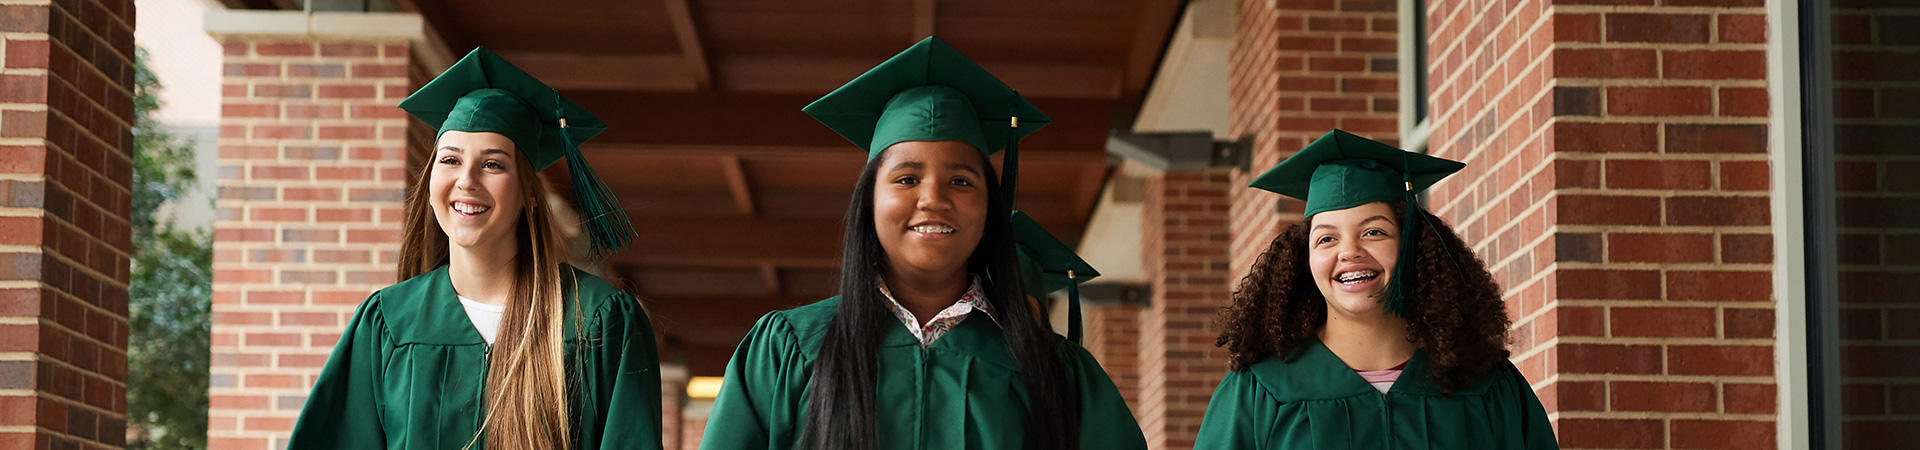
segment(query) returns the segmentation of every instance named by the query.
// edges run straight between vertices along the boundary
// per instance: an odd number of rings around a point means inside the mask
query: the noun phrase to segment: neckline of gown
[[[1283,402],[1339,399],[1363,395],[1443,395],[1427,374],[1427,356],[1425,350],[1417,350],[1387,393],[1381,393],[1330,350],[1318,338],[1309,340],[1290,361],[1277,355],[1250,366],[1248,370],[1273,397]],[[1472,392],[1455,392],[1456,396]]]
[[[396,345],[412,344],[460,346],[465,345],[488,345],[468,317],[451,282],[448,265],[442,265],[433,270],[380,290],[380,312],[386,319]],[[572,280],[579,276],[570,265],[561,264],[561,280],[568,303],[563,306],[563,314],[572,314],[574,290]],[[576,325],[573,320],[563,320],[563,335],[568,341],[576,337]]]

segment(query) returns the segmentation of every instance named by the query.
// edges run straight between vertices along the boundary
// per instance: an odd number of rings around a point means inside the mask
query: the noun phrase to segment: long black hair
[[[861,174],[845,219],[838,310],[822,340],[813,368],[805,428],[799,434],[800,448],[816,450],[873,450],[877,436],[877,356],[882,326],[894,325],[876,283],[885,272],[888,259],[875,231],[873,206],[877,172],[890,153],[886,150],[869,161]],[[987,219],[981,240],[966,263],[970,272],[981,277],[984,291],[997,316],[1007,347],[1019,365],[1028,399],[1026,449],[1078,450],[1080,417],[1078,389],[1066,376],[1056,349],[1057,338],[1042,326],[1028,305],[1018,274],[1010,216],[1011,210],[989,158],[980,155],[989,198]]]

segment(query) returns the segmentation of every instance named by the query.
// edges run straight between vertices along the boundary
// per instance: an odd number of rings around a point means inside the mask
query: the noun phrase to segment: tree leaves
[[[205,229],[177,230],[169,218],[159,217],[161,205],[178,201],[199,182],[194,170],[194,149],[181,139],[160,128],[150,117],[162,105],[156,94],[161,87],[146,64],[148,56],[144,49],[136,49],[135,109],[131,222],[133,245],[129,291],[128,424],[135,437],[128,449],[204,449],[207,444],[211,297],[211,232]]]

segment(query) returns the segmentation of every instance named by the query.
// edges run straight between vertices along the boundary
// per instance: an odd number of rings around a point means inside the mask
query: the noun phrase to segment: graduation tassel
[[[1398,260],[1393,271],[1392,279],[1387,296],[1386,308],[1390,313],[1400,317],[1405,317],[1405,308],[1414,285],[1408,267],[1414,265],[1415,253],[1418,246],[1418,208],[1411,180],[1411,173],[1403,171],[1405,214],[1403,218]],[[1403,167],[1410,167],[1405,164],[1405,155],[1403,154]]]
[[[555,99],[556,111],[565,145],[563,150],[575,196],[579,203],[583,217],[583,227],[590,237],[591,243],[588,257],[596,259],[618,249],[626,247],[637,234],[613,192],[597,175],[587,163],[568,130],[565,110],[556,91]]]
[[[1069,321],[1068,338],[1071,342],[1081,343],[1083,336],[1083,326],[1080,299],[1078,293],[1078,282],[1075,278],[1075,272],[1070,267],[1067,271],[1069,306],[1068,316]]]
[[[1002,187],[1006,191],[1010,209],[1016,209],[1014,202],[1017,191],[1016,186],[1018,174],[1019,117],[1010,110],[1010,128],[1008,135],[1005,155],[1003,159]]]

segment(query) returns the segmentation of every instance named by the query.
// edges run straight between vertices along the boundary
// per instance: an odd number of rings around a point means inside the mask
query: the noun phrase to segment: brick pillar
[[[406,176],[404,151],[408,119],[396,106],[409,92],[410,44],[405,40],[364,41],[315,37],[302,30],[291,36],[221,36],[225,50],[216,227],[209,447],[215,449],[261,449],[282,447],[311,386],[356,306],[375,290],[393,283]]]
[[[55,4],[44,1],[13,1],[0,4],[0,143],[0,448],[118,448],[125,445],[129,256],[131,249],[130,202],[134,6],[130,0],[75,0]]]
[[[1140,356],[1140,327],[1143,311],[1141,305],[1127,304],[1083,304],[1083,322],[1085,326],[1082,345],[1091,354],[1107,373],[1127,404],[1138,414],[1142,410],[1139,402]]]
[[[1504,288],[1514,326],[1513,357],[1554,418],[1563,448],[1771,448],[1776,447],[1770,233],[1767,172],[1764,13],[1761,0],[1590,5],[1531,0],[1500,4],[1435,0],[1426,12],[1430,20],[1431,154],[1468,162],[1466,170],[1432,190],[1434,209],[1461,232]]]
[[[695,450],[699,448],[707,426],[707,420],[713,406],[713,399],[689,399],[682,408],[680,423],[681,429],[680,445],[679,450]]]
[[[1239,0],[1236,9],[1239,22],[1230,64],[1230,130],[1234,135],[1253,137],[1251,171],[1232,174],[1230,281],[1236,286],[1284,225],[1300,220],[1301,203],[1264,191],[1244,188],[1253,178],[1335,127],[1390,144],[1398,143],[1397,14],[1393,0]]]
[[[1227,213],[1233,168],[1204,168],[1172,171],[1148,179],[1142,219],[1143,245],[1143,267],[1153,287],[1152,298],[1139,323],[1139,397],[1136,414],[1151,449],[1191,449],[1211,394],[1225,373],[1225,351],[1212,345],[1218,336],[1211,323],[1229,300]]]
[[[677,450],[698,448],[683,446],[684,428],[682,424],[685,406],[688,402],[687,387],[689,373],[684,365],[672,364],[661,364],[661,385],[660,389],[662,404],[662,449],[667,450]]]
[[[1840,354],[1827,362],[1839,365],[1841,438],[1846,448],[1920,448],[1920,437],[1913,433],[1920,421],[1920,343],[1920,282],[1912,273],[1920,266],[1920,239],[1913,234],[1920,223],[1898,211],[1920,210],[1920,184],[1916,184],[1911,137],[1920,122],[1920,73],[1911,69],[1920,42],[1910,38],[1913,11],[1903,5],[1861,3],[1840,5],[1832,10],[1832,91],[1808,93],[1809,98],[1832,97],[1834,118],[1806,118],[1809,122],[1831,120],[1835,132],[1836,168],[1814,167],[1835,176],[1838,199],[1830,199],[1838,210],[1839,328],[1832,331],[1840,341]]]

